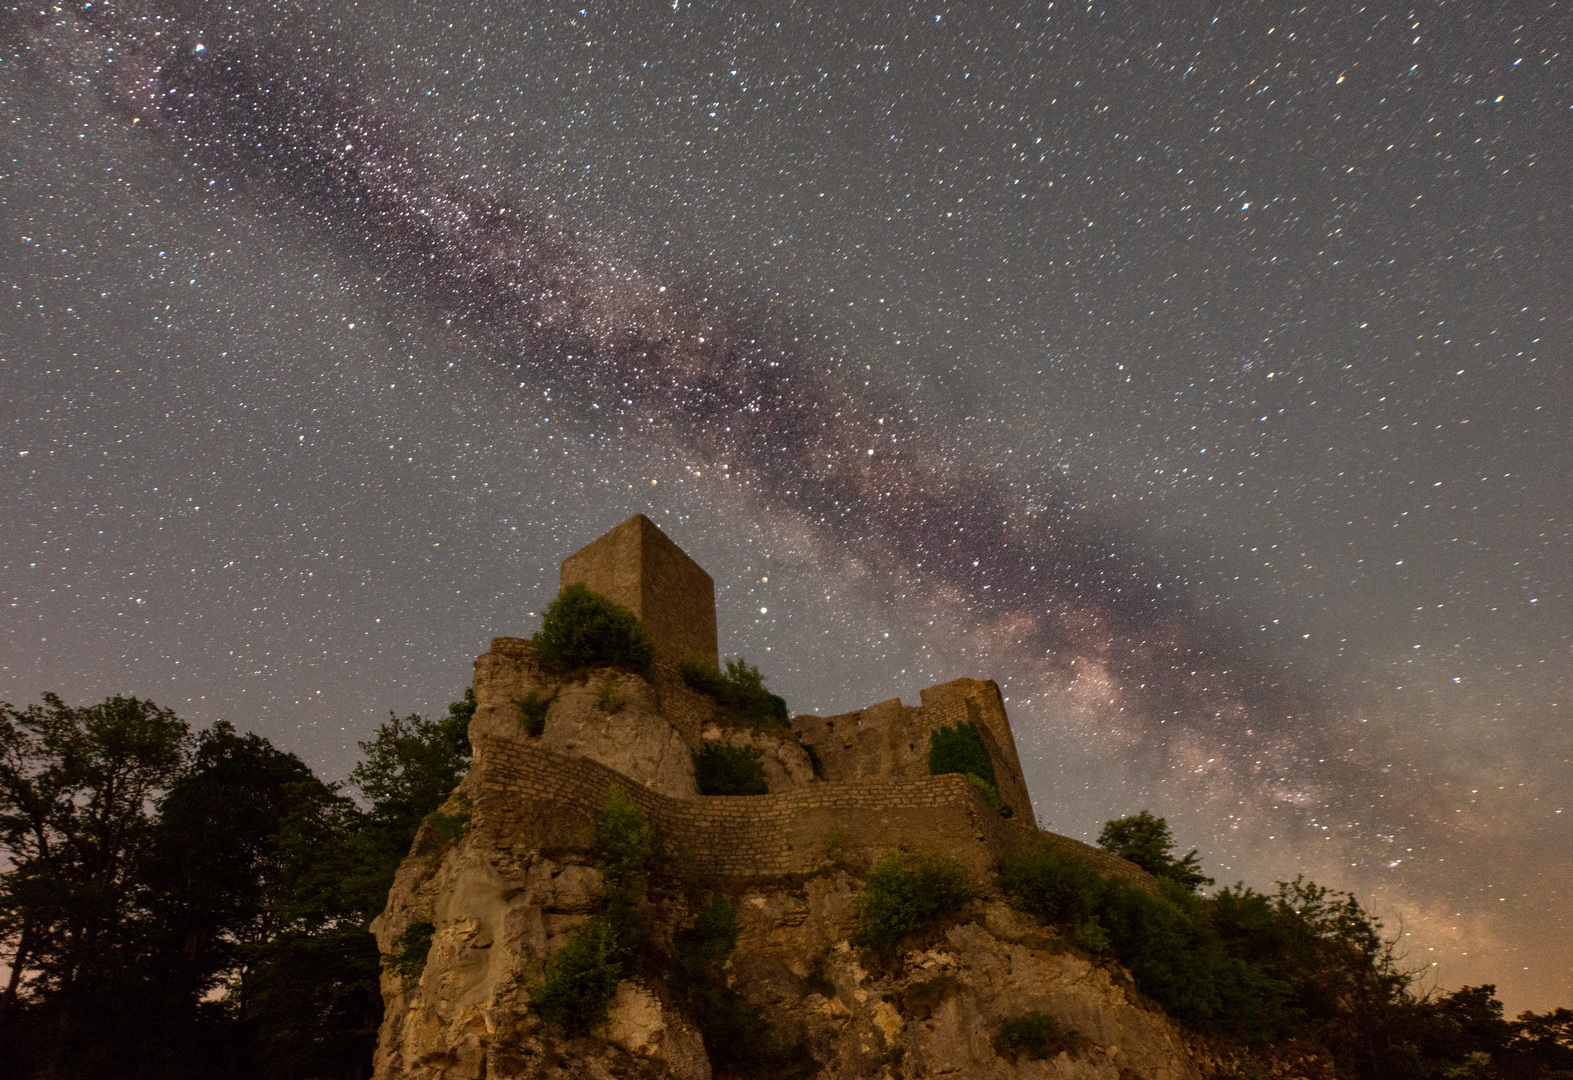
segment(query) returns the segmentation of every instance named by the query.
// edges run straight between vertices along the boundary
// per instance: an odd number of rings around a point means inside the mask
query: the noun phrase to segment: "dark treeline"
[[[1001,866],[1000,883],[1022,909],[1063,930],[1077,947],[1119,961],[1139,990],[1187,1029],[1213,1037],[1244,1076],[1288,1074],[1372,1080],[1573,1080],[1573,1010],[1563,1008],[1508,1020],[1492,985],[1466,986],[1448,995],[1425,991],[1396,951],[1397,941],[1353,897],[1298,878],[1264,894],[1240,884],[1202,897],[1197,890],[1214,882],[1201,872],[1196,849],[1177,859],[1166,821],[1145,811],[1106,823],[1098,845],[1139,865],[1157,878],[1156,888],[1145,888],[1101,874],[1095,865],[1048,843]]]
[[[146,1077],[320,1078],[354,1080],[369,1076],[382,1009],[378,950],[367,925],[384,908],[393,875],[422,820],[445,800],[470,765],[467,724],[475,704],[470,693],[439,721],[393,717],[379,729],[350,778],[361,799],[317,778],[299,758],[222,721],[198,733],[172,712],[147,701],[118,697],[87,707],[69,707],[53,694],[23,710],[0,703],[0,958],[8,966],[0,996],[0,1076],[21,1078]]]

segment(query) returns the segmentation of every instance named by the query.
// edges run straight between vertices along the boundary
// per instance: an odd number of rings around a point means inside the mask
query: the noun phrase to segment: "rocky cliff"
[[[634,517],[563,562],[562,586],[588,586],[640,618],[655,646],[647,676],[609,669],[553,675],[524,638],[498,637],[474,665],[473,768],[446,805],[423,825],[373,928],[383,955],[384,1018],[375,1065],[378,1080],[475,1080],[479,1078],[788,1076],[838,1078],[1046,1076],[1183,1080],[1201,1076],[1200,1057],[1162,1014],[1142,1004],[1128,979],[1012,909],[992,884],[998,862],[1042,843],[1068,850],[1103,873],[1148,887],[1152,879],[1124,859],[1036,830],[1002,696],[995,683],[964,678],[923,690],[919,707],[892,700],[850,714],[748,723],[681,677],[685,657],[716,661],[712,579],[644,517]],[[942,863],[967,901],[890,946],[858,947],[859,906],[871,868],[890,855],[925,865]],[[694,755],[717,743],[749,747],[765,770],[765,795],[700,795]],[[605,823],[610,805],[661,837],[634,880],[606,854]],[[692,967],[700,905],[725,915],[725,947],[706,954],[701,982]],[[968,768],[931,775],[930,746],[965,735],[974,747]],[[1037,1026],[1027,1043],[1000,1038],[1005,1020]],[[542,986],[592,986],[595,992],[540,996]],[[570,979],[565,958],[584,954],[589,963]],[[592,1002],[566,1014],[562,1002]]]
[[[772,794],[750,798],[697,798],[687,744],[663,714],[660,688],[636,676],[598,671],[576,681],[555,682],[532,670],[527,646],[506,641],[477,663],[476,766],[439,818],[424,826],[375,927],[386,962],[382,986],[387,1007],[375,1070],[381,1080],[500,1077],[711,1077],[711,1052],[654,967],[647,964],[619,982],[606,1023],[570,1039],[532,1017],[528,992],[542,981],[548,959],[605,903],[591,835],[593,814],[611,785],[623,785],[667,835],[667,859],[641,901],[659,942],[692,921],[697,901],[716,886],[734,902],[741,933],[725,968],[726,982],[760,1008],[780,1045],[797,1047],[799,1074],[831,1078],[1049,1076],[1185,1078],[1201,1075],[1187,1042],[1162,1014],[1143,1005],[1127,979],[1011,909],[990,886],[988,829],[1006,828],[957,777],[929,777],[900,787],[939,793],[923,804],[857,806],[881,787],[817,781],[794,738],[727,729],[695,714],[700,736],[755,741],[770,750]],[[888,957],[852,945],[862,876],[884,850],[924,852],[971,846],[976,857],[963,859],[978,893],[966,906]],[[807,813],[815,825],[791,833],[788,873],[739,874],[736,856],[751,843],[737,820],[772,808],[796,821]],[[1000,1056],[994,1042],[1002,1019],[1035,1011],[1054,1017],[1061,1036],[1045,1058]],[[551,700],[541,734],[522,737],[514,701],[533,690]],[[609,680],[623,702],[612,714],[595,704]],[[705,855],[706,834],[719,840],[715,858]],[[1032,830],[1018,823],[1008,830],[1018,840]],[[967,830],[951,839],[945,828],[959,822]],[[450,824],[469,813],[457,838]]]

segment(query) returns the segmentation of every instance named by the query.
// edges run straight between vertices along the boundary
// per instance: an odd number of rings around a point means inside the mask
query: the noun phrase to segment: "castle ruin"
[[[836,716],[793,715],[790,732],[724,726],[712,698],[687,687],[677,670],[683,656],[718,657],[713,579],[643,515],[636,515],[563,561],[560,587],[581,583],[636,612],[657,645],[651,679],[611,671],[580,683],[561,683],[540,670],[528,639],[501,637],[475,662],[476,713],[470,730],[482,798],[476,812],[501,815],[513,822],[561,822],[566,814],[589,820],[602,804],[608,783],[622,786],[706,872],[741,877],[813,873],[824,860],[823,837],[834,826],[847,851],[873,858],[887,851],[951,855],[979,874],[1038,835],[1005,705],[996,682],[963,678],[924,689],[916,708],[894,699]],[[928,775],[929,738],[937,728],[971,722],[976,725],[991,758],[1001,799],[1018,811],[1009,820],[996,813],[962,775]],[[770,794],[750,797],[698,795],[690,755],[714,740],[760,749],[770,782]],[[530,692],[552,699],[543,733],[534,739],[521,732],[517,702]],[[610,716],[594,705],[601,681],[616,681],[626,705]],[[1122,875],[1135,868],[1096,849],[1063,839]],[[820,762],[817,774],[805,747],[812,747]]]
[[[734,724],[713,698],[684,683],[679,664],[687,656],[719,659],[713,579],[643,515],[637,515],[562,561],[561,588],[580,582],[638,614],[656,646],[649,677],[607,668],[565,677],[544,670],[529,639],[498,636],[474,664],[471,770],[443,812],[470,815],[457,843],[424,824],[373,927],[385,958],[400,956],[415,928],[425,927],[431,943],[414,977],[386,958],[382,986],[387,1007],[375,1066],[378,1079],[603,1075],[587,1058],[559,1068],[529,1015],[528,995],[551,957],[601,903],[591,830],[613,787],[622,789],[660,830],[668,852],[696,879],[714,882],[741,896],[739,962],[762,994],[776,996],[775,1020],[841,1062],[825,1076],[858,1077],[879,1075],[868,1048],[910,1043],[915,1054],[973,1063],[950,1076],[995,1075],[993,1051],[965,1035],[970,1013],[954,1017],[958,1035],[901,1034],[905,1020],[857,987],[865,977],[846,941],[856,909],[859,874],[887,854],[948,856],[984,889],[1000,861],[1041,842],[1071,850],[1113,876],[1151,883],[1139,867],[1088,845],[1037,830],[1004,702],[995,682],[962,678],[924,689],[917,707],[893,699],[836,716],[797,715],[787,727]],[[979,964],[966,1009],[999,1010],[990,1000],[1050,1002],[1051,985],[1062,1012],[1087,1014],[1082,1023],[1162,1064],[1153,1077],[1196,1078],[1163,1021],[1131,1008],[1105,972],[1051,950],[1007,958],[1012,915],[996,900],[988,930],[957,954],[959,977]],[[602,1038],[643,1075],[709,1080],[710,1068],[700,1034],[661,1002],[659,988],[623,980]],[[1000,798],[1016,812],[1003,817],[962,774],[928,775],[930,738],[939,727],[974,724],[991,761]],[[700,796],[695,780],[694,753],[717,742],[756,749],[769,781],[767,795]],[[1038,972],[1026,998],[983,972],[991,964]],[[849,984],[830,995],[805,983],[816,965]],[[526,701],[545,713],[544,723],[526,724]]]

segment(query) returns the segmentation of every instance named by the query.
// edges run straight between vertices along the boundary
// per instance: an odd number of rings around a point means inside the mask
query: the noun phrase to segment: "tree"
[[[182,767],[190,740],[189,727],[172,712],[136,698],[112,697],[98,705],[72,708],[51,692],[40,705],[20,710],[0,703],[0,849],[9,867],[0,877],[0,937],[9,947],[11,973],[0,1004],[0,1014],[17,1006],[23,989],[35,1000],[65,999],[88,992],[125,967],[139,935],[131,880],[152,829],[151,801]]]
[[[1107,821],[1098,839],[1099,847],[1134,863],[1155,876],[1175,881],[1193,891],[1215,881],[1201,872],[1196,848],[1177,861],[1173,855],[1174,842],[1165,819],[1156,817],[1144,809],[1139,814]]]
[[[382,1014],[379,954],[368,924],[384,909],[397,867],[408,853],[422,821],[444,804],[469,768],[472,753],[466,729],[476,707],[472,689],[438,721],[391,714],[372,740],[359,743],[363,756],[350,777],[370,805],[363,809],[337,787],[315,781],[292,788],[293,803],[278,836],[279,880],[268,907],[273,921],[267,940],[259,946],[252,990],[245,1014],[254,1031],[256,1058],[264,1077],[291,1078],[304,1075],[334,1080],[355,1080],[368,1075]]]
[[[158,939],[154,946],[162,959],[160,978],[165,992],[182,996],[192,1004],[229,982],[234,1005],[245,1008],[248,971],[254,947],[270,931],[269,899],[276,891],[280,865],[277,837],[301,787],[327,790],[300,759],[254,734],[240,735],[224,720],[200,734],[189,765],[160,801],[148,851],[139,877],[145,906]]]

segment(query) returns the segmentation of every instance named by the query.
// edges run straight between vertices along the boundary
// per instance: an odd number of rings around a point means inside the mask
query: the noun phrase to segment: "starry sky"
[[[822,4],[250,3],[117,0],[0,10],[0,697],[21,705],[52,689],[75,703],[123,692],[261,733],[339,778],[387,711],[434,713],[460,694],[490,636],[533,632],[563,557],[635,512],[646,513],[715,576],[723,653],[752,659],[797,712],[844,712],[965,674],[1001,682],[1041,823],[1088,840],[1108,817],[1151,808],[1224,884],[1306,876],[1356,894],[1382,917],[1428,985],[1495,982],[1510,1011],[1573,1004],[1573,438],[1573,9],[1567,4]]]

